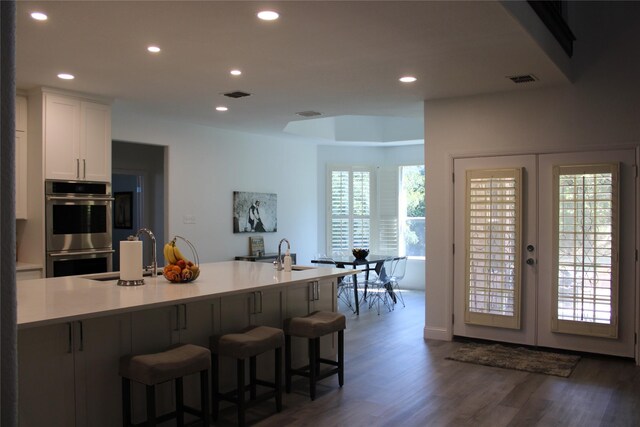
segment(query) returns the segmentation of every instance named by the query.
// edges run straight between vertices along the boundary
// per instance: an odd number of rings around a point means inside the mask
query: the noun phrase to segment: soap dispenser
[[[292,270],[292,262],[289,249],[287,249],[287,250],[284,257],[284,271],[287,272],[291,272]]]

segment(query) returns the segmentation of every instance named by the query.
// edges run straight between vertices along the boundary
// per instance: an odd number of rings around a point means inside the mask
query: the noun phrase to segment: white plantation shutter
[[[554,166],[554,235],[553,259],[554,263],[552,331],[616,338],[618,331],[618,284],[619,164],[597,164],[596,165]]]
[[[355,247],[370,248],[371,242],[372,216],[372,196],[373,188],[372,183],[373,173],[369,168],[347,167],[329,167],[329,183],[328,188],[330,204],[328,208],[328,253],[341,252],[349,252]]]
[[[344,251],[349,249],[350,239],[350,205],[349,201],[350,175],[349,171],[331,171],[330,174],[330,222],[329,226],[330,232],[330,243],[331,249],[329,253],[336,251]]]
[[[378,205],[377,240],[374,244],[376,253],[383,255],[395,255],[399,254],[399,226],[398,222],[399,196],[399,167],[395,166],[388,167],[379,167],[377,173]]]
[[[353,242],[352,246],[356,248],[370,248],[371,220],[371,171],[352,171],[352,190],[353,209],[352,213],[353,217]]]
[[[512,169],[482,170],[468,170],[466,177],[466,256],[465,323],[517,329],[520,329],[520,301],[521,195],[522,170],[518,168]]]

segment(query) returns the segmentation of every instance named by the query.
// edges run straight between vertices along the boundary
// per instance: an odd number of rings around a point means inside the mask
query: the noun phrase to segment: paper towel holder
[[[117,285],[120,286],[138,286],[143,285],[145,284],[144,279],[134,280],[126,280],[120,279],[117,281]],[[130,235],[127,238],[128,241],[137,241],[138,237]]]

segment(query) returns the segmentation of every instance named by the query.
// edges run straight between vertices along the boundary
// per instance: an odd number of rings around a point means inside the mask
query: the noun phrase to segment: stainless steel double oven
[[[110,184],[102,182],[68,181],[58,181],[46,180],[45,185],[46,243],[46,276],[50,277],[107,272],[112,271],[113,258],[112,237],[112,208],[113,198]]]

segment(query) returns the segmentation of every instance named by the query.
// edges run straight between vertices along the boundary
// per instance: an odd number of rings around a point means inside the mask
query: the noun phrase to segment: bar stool
[[[344,383],[344,330],[346,326],[346,318],[342,313],[317,311],[303,317],[293,317],[284,321],[285,343],[285,367],[286,389],[287,393],[291,393],[291,382],[293,374],[309,378],[311,400],[315,399],[317,381],[338,373],[340,388]],[[292,369],[291,346],[291,336],[308,338],[309,365],[296,369]],[[338,361],[320,358],[320,337],[338,331]],[[320,363],[337,367],[320,374]]]
[[[184,426],[184,413],[187,412],[200,417],[204,425],[209,425],[209,390],[208,377],[211,358],[209,349],[191,344],[184,344],[169,349],[163,352],[152,354],[123,356],[120,360],[119,370],[122,381],[123,423],[125,427],[133,426],[131,419],[131,380],[146,385],[147,422],[138,425],[154,426],[169,419],[176,418],[178,426]],[[155,385],[175,379],[176,410],[160,416],[156,416]],[[183,376],[200,373],[201,411],[183,404]]]
[[[277,413],[282,410],[282,348],[284,341],[284,335],[281,329],[265,326],[249,326],[240,332],[211,337],[210,341],[212,380],[212,402],[213,420],[217,420],[220,400],[224,400],[234,403],[237,407],[238,426],[245,426],[245,410],[256,403],[275,397]],[[219,393],[219,356],[234,358],[237,362],[237,388],[227,393]],[[256,356],[275,349],[275,379],[273,383],[256,378]],[[245,361],[248,357],[250,369],[249,375],[250,379],[249,383],[250,401],[245,400],[246,389],[245,370]],[[273,388],[257,396],[257,385]]]

